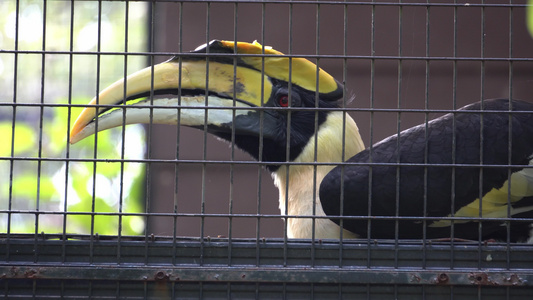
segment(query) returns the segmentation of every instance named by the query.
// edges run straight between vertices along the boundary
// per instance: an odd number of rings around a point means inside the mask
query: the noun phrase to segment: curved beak
[[[230,128],[236,116],[248,114],[255,107],[259,107],[268,101],[273,88],[272,83],[264,73],[254,69],[230,63],[194,58],[184,59],[174,58],[163,63],[139,71],[112,84],[95,97],[81,113],[73,125],[70,136],[70,143],[75,143],[97,132],[114,127],[137,123],[176,124],[191,126],[204,126],[207,120],[207,125],[217,128]],[[128,101],[142,99],[130,105],[126,105]]]

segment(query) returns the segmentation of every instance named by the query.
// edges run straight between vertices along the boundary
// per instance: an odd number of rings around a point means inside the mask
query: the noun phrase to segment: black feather
[[[533,103],[495,99],[466,106],[456,113],[445,115],[428,123],[417,126],[390,137],[349,159],[347,165],[335,167],[323,180],[320,187],[320,198],[325,214],[334,217],[342,216],[356,216],[360,218],[344,218],[342,227],[363,237],[380,238],[436,238],[451,237],[451,227],[427,227],[433,220],[424,221],[418,217],[445,217],[495,188],[501,188],[511,172],[515,172],[528,165],[533,151]],[[458,238],[479,239],[479,222],[454,223],[454,236]],[[482,222],[481,232],[482,238],[506,238],[507,228],[500,222]],[[529,223],[517,222],[511,225],[512,240],[526,238],[529,231]],[[515,205],[532,205],[532,197],[519,200]],[[341,180],[344,187],[344,199],[341,199]],[[533,217],[533,213],[525,213],[520,216]],[[336,223],[340,223],[340,218],[332,218]],[[517,167],[508,167],[509,163]]]

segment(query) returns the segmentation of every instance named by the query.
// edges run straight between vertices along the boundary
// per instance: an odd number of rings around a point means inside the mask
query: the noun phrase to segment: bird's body
[[[374,218],[369,228],[367,219],[346,219],[342,222],[345,228],[363,237],[397,238],[434,238],[451,236],[451,223],[454,227],[454,237],[476,240],[480,229],[482,237],[505,238],[507,232],[506,221],[483,221],[481,229],[478,222],[466,221],[462,218],[478,219],[483,218],[533,217],[533,169],[528,168],[533,152],[533,103],[497,99],[469,105],[452,114],[448,114],[424,124],[409,129],[386,139],[352,157],[344,167],[337,167],[321,182],[320,195],[325,212],[329,215],[340,215],[340,185],[343,180],[345,199],[342,203],[345,215],[382,217],[381,221]],[[514,222],[510,231],[513,240],[526,239],[529,233],[529,222]],[[509,192],[507,181],[512,178]],[[511,108],[519,113],[508,113]],[[397,221],[396,215],[405,218]]]
[[[279,192],[280,210],[287,223],[287,235],[291,238],[448,238],[523,240],[528,237],[533,208],[533,172],[529,167],[533,152],[533,104],[519,101],[489,100],[474,104],[388,138],[365,150],[355,122],[346,112],[337,109],[344,96],[343,86],[328,74],[306,59],[294,57],[288,58],[278,51],[256,44],[214,41],[195,50],[197,54],[205,53],[209,60],[197,56],[176,58],[130,75],[127,79],[127,88],[120,80],[101,92],[80,115],[73,127],[71,139],[73,143],[101,130],[133,123],[149,123],[176,124],[207,129],[211,133],[235,144],[265,165],[272,175]],[[107,112],[109,106],[100,107],[96,105],[121,104],[148,95],[158,96],[123,107],[128,109]],[[235,54],[254,54],[241,56]]]

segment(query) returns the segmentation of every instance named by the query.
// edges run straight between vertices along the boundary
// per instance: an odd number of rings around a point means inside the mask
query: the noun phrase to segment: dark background
[[[453,109],[482,99],[508,97],[533,101],[533,40],[526,31],[524,6],[510,8],[506,2],[491,1],[491,6],[481,7],[479,1],[469,1],[470,5],[418,5],[409,0],[400,6],[377,2],[373,5],[360,3],[347,5],[335,3],[310,4],[294,3],[263,4],[257,3],[156,3],[152,5],[151,42],[154,52],[187,52],[213,39],[237,40],[251,42],[255,40],[285,53],[308,55],[338,55],[338,58],[321,58],[318,65],[341,81],[345,81],[349,98],[355,98],[348,107],[359,108],[415,109]],[[278,217],[278,193],[268,173],[254,164],[179,163],[178,160],[252,161],[247,154],[199,130],[156,125],[149,127],[149,158],[177,160],[175,163],[151,163],[148,168],[147,210],[152,213],[171,213],[176,205],[178,214],[205,213],[204,217],[179,215],[175,233],[173,217],[149,216],[148,233],[185,236],[284,237],[283,220]],[[441,115],[437,113],[405,112],[383,112],[363,110],[351,113],[359,127],[366,146],[399,131]],[[253,215],[232,217],[210,215],[227,213]],[[169,55],[156,56],[156,62],[168,59]],[[268,215],[259,218],[256,214]]]

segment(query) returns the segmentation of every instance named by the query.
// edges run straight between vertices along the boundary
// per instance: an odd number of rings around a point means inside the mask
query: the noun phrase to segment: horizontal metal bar
[[[254,214],[232,213],[155,213],[151,212],[147,213],[139,212],[94,212],[88,211],[84,212],[64,211],[24,210],[2,209],[0,214],[11,214],[40,215],[93,216],[130,216],[153,217],[201,217],[224,218],[271,218],[294,219],[324,219],[347,220],[366,220],[370,221],[385,220],[394,220],[427,221],[454,221],[459,222],[463,221],[484,222],[532,222],[532,218],[506,217],[468,217],[446,216],[371,216],[344,216],[304,215],[291,215],[269,214]],[[0,238],[6,234],[1,233]]]
[[[253,165],[262,166],[275,164],[276,165],[291,166],[295,165],[312,166],[365,166],[374,167],[378,166],[389,167],[431,167],[454,168],[521,168],[519,169],[533,168],[532,165],[508,165],[486,164],[445,164],[393,162],[391,163],[367,162],[352,162],[348,161],[344,162],[276,162],[266,161],[218,160],[171,159],[156,159],[152,158],[138,159],[80,158],[74,158],[30,157],[20,157],[0,156],[0,161],[32,161],[71,162],[94,162],[117,163],[147,163],[145,164],[156,163],[187,164],[214,165]]]
[[[386,6],[407,7],[411,6],[434,7],[526,7],[528,4],[504,3],[452,3],[442,2],[438,3],[416,2],[411,3],[401,2],[397,2],[351,1],[310,0],[300,0],[296,1],[292,0],[213,0],[209,1],[203,0],[159,0],[156,2],[195,3],[227,3],[232,4],[239,3],[262,4],[270,4],[311,5],[339,5],[343,6],[354,5],[381,6]],[[130,2],[152,2],[155,0],[126,0]],[[125,2],[125,0],[107,0],[105,2]],[[93,2],[96,0],[77,0],[80,2]],[[56,1],[62,1],[69,2],[72,0],[53,0]]]
[[[66,266],[26,265],[15,264],[8,266],[0,266],[0,279],[55,279],[90,280],[160,281],[228,282],[297,283],[328,283],[333,284],[346,283],[369,284],[402,284],[431,285],[468,285],[491,286],[533,286],[533,270],[527,271],[483,271],[479,272],[452,270],[421,270],[388,268],[384,269],[371,269],[367,268],[357,269],[340,268],[330,269],[302,267],[276,268],[209,267],[159,267],[114,265],[104,266]]]
[[[362,112],[385,113],[409,113],[432,114],[459,114],[463,115],[474,114],[490,115],[497,114],[520,115],[526,115],[531,114],[531,111],[509,110],[511,109],[501,110],[470,110],[448,109],[436,109],[400,108],[346,107],[269,107],[271,106],[259,107],[229,106],[221,106],[211,107],[207,105],[198,105],[194,106],[184,105],[153,105],[147,102],[146,104],[133,106],[126,104],[82,104],[60,103],[13,102],[4,102],[0,101],[0,107],[20,107],[41,108],[45,107],[54,108],[103,108],[114,109],[112,108],[134,110],[142,108],[147,108],[177,110],[194,110],[192,109],[213,111],[220,110],[231,110],[238,111],[243,110],[266,111],[309,111],[313,112],[317,111],[331,112],[329,111],[344,112]],[[236,99],[235,102],[243,102]],[[177,94],[175,98],[180,98]],[[156,95],[153,100],[157,100]],[[180,97],[186,98],[185,95]]]
[[[533,262],[530,258],[533,251],[533,245],[523,244],[435,241],[353,240],[341,241],[328,240],[324,241],[267,239],[188,238],[148,236],[136,237],[125,237],[107,236],[95,237],[80,235],[19,235],[2,239],[0,246],[0,279],[44,279],[147,281],[229,282],[302,283],[332,283],[431,285],[470,285],[533,286]]]
[[[477,57],[455,56],[418,56],[396,55],[374,55],[320,54],[281,54],[277,55],[271,54],[221,53],[203,53],[181,52],[116,52],[94,51],[95,52],[44,50],[25,50],[1,49],[0,54],[30,54],[41,55],[45,54],[56,55],[74,55],[78,56],[85,55],[93,55],[97,56],[108,55],[147,56],[169,56],[192,57],[227,57],[231,58],[244,57],[260,57],[271,58],[275,57],[292,58],[321,59],[357,59],[377,61],[381,60],[406,61],[412,60],[429,61],[454,61],[495,62],[532,62],[533,58],[527,57]]]

